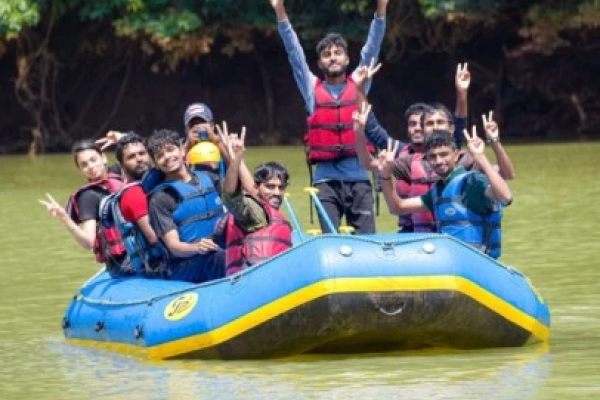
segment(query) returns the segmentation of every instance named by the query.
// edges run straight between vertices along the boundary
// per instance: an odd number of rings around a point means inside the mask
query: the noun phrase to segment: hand
[[[387,149],[380,152],[378,156],[378,170],[382,178],[388,179],[392,175],[393,166],[399,146],[399,141],[389,138],[388,141]]]
[[[464,136],[467,142],[467,147],[470,154],[475,158],[475,156],[484,154],[485,145],[483,140],[477,136],[476,126],[472,126],[472,135],[469,135],[468,129],[464,129]]]
[[[246,126],[242,127],[241,134],[239,137],[236,133],[229,134],[227,124],[224,120],[222,128],[217,125],[216,126],[220,139],[228,153],[229,157],[232,161],[237,160],[241,160],[245,152],[245,146]]]
[[[270,2],[273,8],[275,9],[279,7],[283,7],[284,3],[284,0],[270,0]]]
[[[364,88],[366,82],[372,78],[378,71],[381,67],[381,63],[375,64],[375,58],[372,58],[369,66],[362,65],[357,69],[354,77],[356,85],[360,88]]]
[[[64,208],[48,193],[46,192],[47,200],[38,200],[42,205],[46,206],[47,210],[51,216],[62,221],[64,221],[70,218]]]
[[[100,150],[103,151],[113,145],[116,145],[118,142],[125,134],[121,132],[117,131],[112,131],[112,130],[108,132],[107,133],[104,138],[101,138],[95,141],[95,143],[101,146]]]
[[[354,130],[360,132],[364,132],[365,127],[368,116],[371,110],[371,106],[368,102],[364,102],[360,110],[353,111],[352,117],[354,122]]]
[[[199,240],[199,241],[195,243],[197,247],[197,252],[200,254],[206,254],[207,252],[220,250],[219,249],[221,248],[211,239],[207,238],[204,238]]]
[[[468,67],[468,63],[465,62],[464,64],[458,64],[456,74],[455,80],[456,90],[459,92],[467,92],[470,85],[471,80],[471,76]]]
[[[493,111],[489,111],[487,118],[485,114],[482,115],[483,125],[486,137],[488,140],[497,141],[499,136],[499,131],[497,123],[493,119]]]

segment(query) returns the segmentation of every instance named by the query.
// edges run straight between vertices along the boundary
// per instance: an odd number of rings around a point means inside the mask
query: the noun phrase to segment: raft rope
[[[324,237],[342,240],[346,246],[349,242],[349,236],[337,234],[324,234],[322,235],[309,238],[300,244],[248,269],[243,270],[229,277],[203,283],[172,291],[146,299],[126,301],[98,300],[85,296],[80,293],[74,297],[75,300],[90,304],[110,306],[126,306],[144,304],[150,306],[155,302],[165,298],[186,293],[197,288],[214,285],[224,280],[235,281],[246,273],[259,265],[274,261],[288,252],[299,247],[306,246],[311,242],[322,239]],[[367,236],[351,236],[351,240],[384,246],[393,246],[443,238],[451,239],[460,245],[465,247],[486,257],[497,265],[513,274],[517,274],[524,277],[522,273],[514,268],[503,264],[479,251],[471,246],[451,236],[444,234],[426,234],[423,236],[409,237],[413,235],[401,235],[396,239],[383,241],[370,238]],[[91,278],[82,287],[82,289],[90,282],[103,272],[103,268]]]

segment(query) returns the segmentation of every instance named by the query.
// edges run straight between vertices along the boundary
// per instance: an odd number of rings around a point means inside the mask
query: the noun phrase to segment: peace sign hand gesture
[[[100,150],[103,151],[113,145],[116,145],[118,142],[125,134],[121,132],[112,130],[108,132],[107,132],[106,136],[95,141],[96,144],[101,146]]]
[[[391,176],[393,168],[394,160],[395,160],[397,151],[399,147],[399,141],[394,140],[390,138],[388,140],[387,149],[383,150],[379,153],[378,158],[379,163],[378,166],[378,170],[383,178],[387,179]]]
[[[470,85],[471,79],[471,75],[468,69],[468,62],[463,64],[458,63],[456,72],[455,83],[457,91],[463,92],[467,91]]]
[[[489,111],[488,117],[483,113],[482,117],[485,134],[487,139],[493,142],[498,141],[499,137],[499,131],[497,123],[493,119],[493,111]]]
[[[361,109],[353,112],[352,116],[354,123],[354,130],[357,131],[364,132],[365,127],[368,116],[371,110],[371,106],[368,102],[364,102],[361,107]]]
[[[43,200],[38,200],[40,204],[46,206],[47,210],[51,216],[59,220],[63,221],[68,220],[69,216],[63,207],[48,193],[46,193],[47,199]]]
[[[375,58],[372,58],[368,66],[362,65],[356,70],[354,78],[355,82],[358,87],[362,89],[365,85],[367,81],[371,79],[377,73],[381,67],[382,63],[375,64]]]
[[[464,129],[464,136],[467,142],[467,147],[470,154],[475,158],[475,156],[484,154],[485,145],[483,140],[477,136],[476,126],[472,126],[472,135],[469,135],[468,129]]]

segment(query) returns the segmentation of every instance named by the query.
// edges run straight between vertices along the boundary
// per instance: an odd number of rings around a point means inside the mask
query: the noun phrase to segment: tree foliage
[[[256,62],[264,63],[261,53],[262,42],[276,34],[275,18],[269,0],[0,0],[0,57],[12,48],[16,63],[15,94],[20,105],[32,116],[33,149],[42,148],[50,139],[63,140],[81,127],[80,117],[69,117],[67,110],[61,104],[67,102],[57,84],[67,64],[73,60],[83,60],[90,54],[105,60],[107,69],[125,69],[123,88],[135,61],[143,59],[152,71],[166,73],[176,71],[183,61],[197,63],[202,56],[216,50],[229,56],[239,53],[254,54]],[[534,55],[549,56],[563,49],[589,45],[597,33],[600,22],[600,0],[547,0],[542,2],[530,0],[390,0],[388,7],[388,23],[385,48],[388,62],[398,62],[407,54],[438,52],[452,54],[467,43],[471,43],[486,32],[496,30],[507,39],[498,44],[498,49],[508,59]],[[368,27],[365,23],[374,11],[376,0],[286,0],[286,7],[295,29],[305,43],[313,43],[326,31],[339,31],[351,42],[362,41]],[[262,64],[261,73],[265,87],[269,86],[267,68]],[[77,28],[77,34],[63,32],[65,26]],[[91,102],[82,106],[83,111],[93,108]],[[98,82],[110,79],[109,73]],[[572,98],[572,93],[561,95]],[[591,39],[582,41],[588,34]]]

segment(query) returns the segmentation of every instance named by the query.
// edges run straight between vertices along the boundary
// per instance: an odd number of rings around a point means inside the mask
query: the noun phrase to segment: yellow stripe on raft
[[[416,291],[434,291],[443,290],[456,291],[466,295],[527,331],[542,341],[547,341],[549,336],[549,328],[536,319],[465,278],[453,276],[436,276],[424,277],[341,278],[331,279],[308,286],[265,305],[223,326],[212,331],[148,348],[128,344],[101,342],[77,339],[68,339],[69,342],[89,346],[103,348],[131,355],[141,355],[153,359],[163,359],[211,347],[227,341],[269,320],[323,296],[342,293],[363,292]]]

